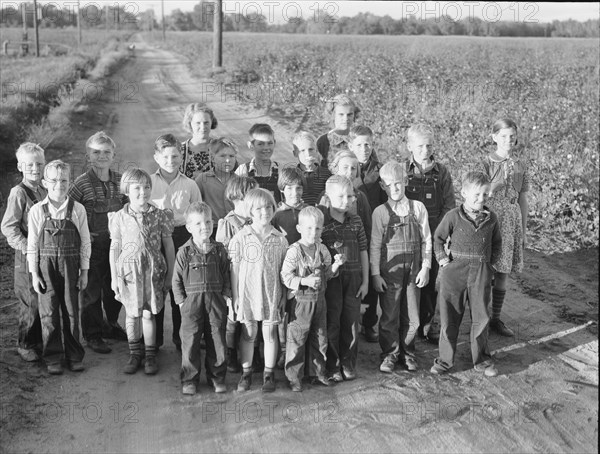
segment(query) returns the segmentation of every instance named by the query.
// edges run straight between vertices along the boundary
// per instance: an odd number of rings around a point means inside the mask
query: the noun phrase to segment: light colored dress
[[[167,209],[162,210],[149,203],[149,210],[141,214],[133,211],[128,202],[119,212],[109,213],[109,228],[112,241],[121,243],[121,248],[117,263],[117,285],[118,291],[115,296],[124,306],[128,316],[137,317],[142,316],[142,310],[148,310],[156,315],[164,306],[164,295],[163,291],[167,268],[166,260],[161,251],[162,242],[163,238],[171,237],[174,227],[174,220],[172,211]]]
[[[236,321],[266,321],[279,322],[282,318],[278,307],[285,290],[280,278],[280,274],[288,245],[285,235],[281,232],[273,228],[266,238],[262,242],[250,225],[246,225],[232,238],[229,244],[229,253],[232,264],[238,264],[238,288],[239,308]]]
[[[510,157],[502,161],[496,161],[488,157],[484,165],[491,182],[491,196],[488,202],[488,206],[498,217],[502,239],[502,247],[496,270],[502,273],[519,272],[523,271],[523,236],[522,215],[518,200],[520,193],[529,191],[529,182],[527,170],[523,162],[517,159]]]

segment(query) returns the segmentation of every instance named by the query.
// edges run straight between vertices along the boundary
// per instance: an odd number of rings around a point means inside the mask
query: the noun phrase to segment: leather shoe
[[[91,339],[87,341],[87,344],[89,348],[98,353],[105,354],[110,353],[112,350],[105,341],[100,338],[96,339]]]

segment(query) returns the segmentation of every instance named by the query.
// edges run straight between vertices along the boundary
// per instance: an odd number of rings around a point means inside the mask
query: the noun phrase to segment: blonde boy
[[[150,199],[152,204],[161,209],[171,209],[174,215],[174,223],[175,227],[172,236],[176,254],[181,246],[191,237],[186,228],[185,213],[191,203],[202,201],[200,190],[195,181],[180,172],[180,168],[183,157],[180,142],[171,134],[166,134],[158,137],[155,142],[154,149],[154,159],[159,167],[157,171],[151,175],[152,190]],[[172,338],[177,350],[181,351],[180,329],[181,323],[180,307],[175,303],[172,291],[170,291],[173,329]],[[159,348],[164,342],[164,307],[156,316],[157,331],[156,336],[156,344]]]
[[[39,296],[39,309],[43,340],[43,355],[49,374],[63,374],[62,360],[65,359],[69,368],[73,371],[82,371],[84,350],[79,341],[79,319],[78,290],[84,290],[87,286],[91,244],[85,207],[67,196],[70,182],[70,166],[62,161],[56,160],[49,163],[44,170],[43,183],[48,192],[47,197],[32,207],[28,222],[27,258],[34,288]]]
[[[105,335],[126,341],[127,336],[122,327],[118,325],[118,320],[121,304],[117,301],[111,288],[110,264],[109,260],[110,238],[108,227],[108,213],[119,211],[127,200],[126,196],[122,195],[119,190],[121,174],[110,169],[115,157],[115,143],[105,132],[101,131],[92,135],[86,142],[86,157],[91,168],[77,178],[69,190],[69,197],[85,206],[92,243],[92,254],[90,260],[90,271],[88,277],[88,286],[79,295],[80,301],[82,332],[88,346],[94,351],[100,353],[109,353],[112,349],[102,340],[103,328],[103,306],[108,324]]]
[[[397,162],[391,161],[382,166],[380,173],[382,189],[387,193],[388,201],[376,208],[373,214],[373,228],[370,247],[370,260],[373,285],[376,291],[383,294],[380,300],[382,314],[379,326],[379,342],[382,350],[380,372],[391,373],[398,361],[403,361],[409,371],[416,371],[415,340],[419,323],[419,305],[420,289],[427,284],[431,260],[432,244],[425,206],[421,202],[409,200],[405,196],[406,175],[404,166]]]
[[[42,173],[45,162],[43,149],[38,145],[31,143],[23,143],[16,152],[17,168],[23,175],[22,181],[11,189],[7,202],[7,206],[1,225],[1,231],[7,239],[9,245],[15,250],[14,273],[14,292],[19,302],[18,327],[18,353],[23,360],[28,362],[38,360],[42,347],[42,336],[38,306],[38,296],[33,287],[26,259],[27,246],[28,216],[31,209],[34,205],[46,197],[46,191],[40,184],[42,177]]]

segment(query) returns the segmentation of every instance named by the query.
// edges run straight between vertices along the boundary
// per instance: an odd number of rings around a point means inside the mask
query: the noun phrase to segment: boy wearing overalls
[[[15,250],[14,273],[14,289],[15,295],[19,301],[18,328],[18,353],[23,360],[29,362],[39,360],[42,343],[42,336],[38,305],[38,296],[33,288],[30,274],[27,265],[27,241],[28,215],[33,205],[44,199],[46,195],[45,189],[40,185],[45,161],[43,149],[34,143],[23,143],[16,152],[18,170],[23,174],[23,180],[11,190],[7,202],[7,206],[1,225],[1,231],[6,237],[9,245]]]
[[[373,216],[373,227],[370,248],[370,262],[373,285],[378,292],[383,293],[380,303],[382,312],[379,328],[379,341],[382,350],[380,372],[391,373],[398,362],[403,360],[408,371],[417,371],[417,364],[415,354],[415,339],[419,323],[419,305],[420,289],[427,284],[431,259],[431,237],[427,217],[427,210],[421,202],[410,200],[405,197],[406,173],[402,164],[392,161],[385,164],[380,170],[381,186],[386,191],[389,200],[375,209]]]
[[[29,268],[32,275],[33,286],[39,296],[39,310],[42,328],[43,346],[43,356],[49,373],[57,375],[63,372],[62,360],[65,359],[68,367],[73,371],[82,371],[84,350],[79,341],[79,321],[78,290],[84,290],[87,285],[91,247],[85,207],[67,196],[70,180],[70,166],[62,161],[54,160],[45,167],[43,183],[48,191],[48,196],[42,201],[33,206],[29,214],[27,251]]]
[[[81,321],[83,336],[89,348],[98,353],[109,353],[112,349],[102,340],[104,318],[102,311],[103,306],[108,324],[108,332],[104,334],[123,340],[127,339],[126,333],[118,324],[118,320],[121,304],[117,301],[111,288],[111,280],[109,256],[110,240],[108,225],[108,213],[119,211],[126,201],[126,197],[119,192],[121,174],[110,169],[115,157],[115,142],[102,131],[91,136],[86,143],[86,155],[91,168],[76,179],[69,191],[69,197],[85,206],[92,243],[92,251],[90,259],[90,269],[87,288],[80,293]]]

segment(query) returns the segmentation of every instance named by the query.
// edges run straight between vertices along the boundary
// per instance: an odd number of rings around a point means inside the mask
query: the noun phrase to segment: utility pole
[[[82,43],[81,19],[80,0],[78,0],[77,5],[77,20],[76,25],[77,23],[78,39],[78,46],[81,47]]]
[[[108,38],[109,30],[109,21],[108,23],[109,15],[109,6],[107,3],[105,6],[105,31]]]
[[[216,0],[214,3],[215,12],[214,10],[213,31],[213,68],[222,68],[222,0]]]
[[[36,53],[36,57],[39,57],[39,43],[38,22],[37,0],[33,0],[34,8],[33,17],[34,27],[35,49]]]
[[[21,51],[22,55],[27,55],[28,53],[29,48],[28,43],[27,20],[26,9],[26,4],[25,2],[21,4],[22,10],[22,21],[23,25],[22,38]]]
[[[162,40],[165,41],[166,41],[165,23],[164,10],[164,0],[161,0],[161,10],[162,34]]]

